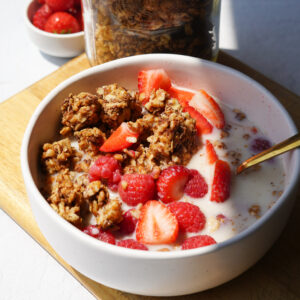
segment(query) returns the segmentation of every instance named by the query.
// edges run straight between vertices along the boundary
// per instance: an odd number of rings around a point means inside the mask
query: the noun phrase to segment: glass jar
[[[219,19],[220,15],[220,0],[83,0],[84,22],[85,31],[86,51],[88,57],[91,65],[95,65],[119,58],[135,55],[149,53],[173,53],[189,55],[211,60],[215,60],[218,52]]]

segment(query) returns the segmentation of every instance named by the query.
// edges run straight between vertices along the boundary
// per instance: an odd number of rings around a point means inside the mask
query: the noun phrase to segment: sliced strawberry
[[[142,103],[144,104],[148,102],[151,92],[160,88],[166,90],[170,89],[171,83],[171,82],[167,74],[164,69],[155,69],[151,70],[144,70],[139,72],[138,77],[138,87]]]
[[[212,132],[213,128],[213,127],[206,119],[203,115],[194,108],[191,106],[187,105],[184,107],[184,111],[188,112],[193,119],[195,119],[196,123],[196,128],[199,135],[202,134],[208,134]]]
[[[172,85],[168,91],[168,92],[172,98],[176,98],[183,107],[185,107],[193,97],[195,94],[195,92],[184,90],[173,86]]]
[[[168,203],[179,200],[183,195],[185,186],[189,178],[190,173],[188,169],[183,166],[176,165],[166,168],[168,169],[163,170],[159,177],[157,181],[157,186],[158,196],[161,201],[165,203]]]
[[[209,140],[206,140],[206,151],[209,164],[214,164],[218,159],[218,155],[217,155],[213,146]]]
[[[211,196],[210,200],[214,202],[223,202],[230,197],[230,190],[231,172],[229,164],[226,162],[221,160],[217,160],[215,166],[214,176],[212,185],[212,189]]]
[[[197,92],[196,93],[189,103],[189,105],[195,108],[206,118],[215,126],[219,129],[221,129],[225,126],[225,122],[224,115],[220,107],[216,101],[203,90],[201,90]]]
[[[121,150],[127,148],[135,143],[136,143],[139,134],[131,129],[130,128],[127,123],[123,122],[111,135],[104,143],[100,148],[100,151],[105,152],[113,152]]]
[[[149,201],[142,207],[140,216],[136,231],[136,236],[137,240],[141,243],[148,244],[168,244],[173,243],[177,239],[179,227],[177,219],[173,213],[163,204],[154,200]]]

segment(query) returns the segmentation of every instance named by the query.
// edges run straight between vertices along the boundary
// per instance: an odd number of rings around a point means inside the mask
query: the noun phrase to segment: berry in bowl
[[[72,57],[77,55],[84,51],[84,37],[81,6],[80,1],[74,0],[63,1],[59,0],[35,0],[30,2],[25,13],[25,21],[30,38],[37,46],[43,52],[50,55],[61,57]]]
[[[47,96],[33,115],[25,135],[22,147],[22,168],[25,182],[35,217],[43,233],[53,247],[68,263],[87,276],[105,285],[125,291],[145,295],[178,295],[196,292],[216,286],[237,276],[256,262],[269,248],[281,232],[292,206],[295,187],[299,174],[299,151],[288,153],[236,177],[233,171],[239,162],[251,155],[252,148],[281,140],[295,133],[295,128],[290,118],[277,100],[258,84],[240,73],[214,63],[180,55],[154,54],[122,59],[89,69],[65,81]]]

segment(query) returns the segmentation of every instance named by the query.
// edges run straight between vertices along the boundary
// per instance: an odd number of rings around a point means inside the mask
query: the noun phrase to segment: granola
[[[134,130],[139,133],[139,137],[133,141],[136,145],[134,149],[125,149],[114,153],[113,157],[118,161],[124,173],[151,173],[154,178],[158,178],[160,171],[170,165],[181,164],[185,165],[198,148],[198,139],[194,120],[188,113],[183,111],[181,106],[176,99],[172,99],[166,91],[160,89],[152,92],[149,102],[142,109],[141,96],[114,83],[97,88],[96,95],[82,92],[77,95],[71,94],[64,101],[61,107],[62,117],[61,123],[63,127],[60,132],[62,136],[68,135],[68,137],[52,143],[45,143],[43,146],[42,161],[46,171],[45,190],[47,200],[53,209],[69,222],[78,226],[84,223],[87,212],[93,215],[98,226],[103,229],[116,227],[122,221],[122,203],[117,199],[111,199],[107,187],[113,188],[114,182],[96,180],[90,181],[87,175],[92,164],[101,155],[110,155],[99,151],[100,147],[110,135],[112,131],[125,121]]]
[[[142,109],[140,103],[137,101],[135,92],[129,92],[124,87],[120,87],[116,84],[110,84],[112,85],[103,86],[97,89],[97,93],[99,97],[99,102],[101,105],[102,109],[100,117],[102,122],[108,125],[109,128],[116,129],[121,123],[125,121],[135,120],[142,115],[141,114]]]
[[[98,101],[98,97],[89,93],[83,92],[77,95],[71,94],[65,99],[61,108],[62,114],[62,120],[61,122],[64,126],[60,133],[63,135],[69,134],[72,131],[76,131],[89,126],[94,125],[98,123],[100,119],[100,114],[99,114],[101,107]]]
[[[148,53],[174,53],[190,55],[207,59],[213,59],[216,55],[217,44],[216,40],[217,28],[217,23],[212,22],[217,19],[219,1],[215,0],[191,0],[193,1],[171,0],[158,1],[150,0],[127,1],[113,0],[107,0],[105,1],[94,1],[92,4],[93,11],[98,15],[95,22],[96,31],[91,31],[91,35],[88,39],[90,45],[94,50],[93,57],[89,57],[93,65],[109,61],[118,58],[134,55]]]

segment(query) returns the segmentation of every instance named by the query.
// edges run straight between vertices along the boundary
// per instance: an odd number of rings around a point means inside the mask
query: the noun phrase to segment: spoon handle
[[[271,158],[279,155],[283,153],[291,150],[295,148],[300,147],[300,133],[299,133],[295,135],[278,144],[277,144],[270,148],[248,159],[238,166],[236,173],[239,174],[246,169],[250,167],[260,163]]]

